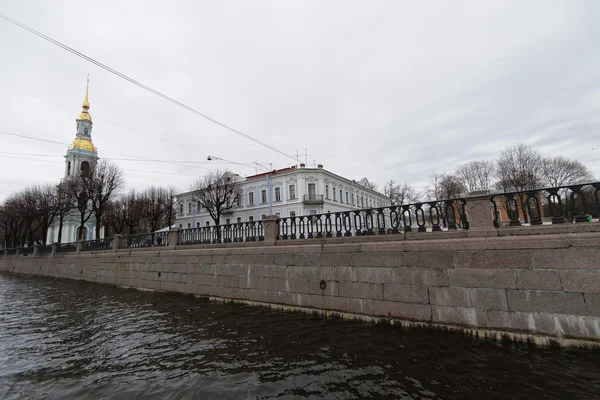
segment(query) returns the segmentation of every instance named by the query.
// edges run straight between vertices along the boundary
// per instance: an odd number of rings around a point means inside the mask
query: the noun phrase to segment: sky
[[[546,156],[561,155],[581,160],[600,179],[600,2],[592,0],[554,1],[347,1],[112,1],[95,2],[3,0],[0,12],[146,85],[289,155],[285,156],[230,131],[138,87],[0,18],[0,200],[31,184],[60,181],[64,171],[64,154],[75,136],[75,119],[80,112],[88,74],[90,111],[94,122],[92,136],[101,158],[111,159],[124,170],[128,188],[143,189],[151,185],[174,186],[184,192],[192,182],[212,169],[228,169],[243,176],[265,171],[260,165],[279,169],[300,162],[323,164],[326,169],[350,179],[367,178],[382,187],[390,178],[422,188],[431,173],[452,173],[460,164],[477,160],[494,160],[505,147],[524,141]],[[60,143],[39,142],[5,133],[46,139]]]

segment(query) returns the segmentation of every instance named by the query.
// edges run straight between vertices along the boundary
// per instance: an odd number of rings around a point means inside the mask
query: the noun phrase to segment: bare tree
[[[455,199],[461,196],[466,190],[466,188],[456,175],[448,174],[441,174],[433,173],[430,177],[430,182],[427,188],[427,197],[429,201],[439,201]]]
[[[468,192],[481,191],[489,191],[492,185],[493,178],[495,173],[495,167],[493,162],[487,161],[475,161],[462,165],[457,169],[456,174],[457,177]]]
[[[36,197],[36,203],[37,217],[41,231],[42,244],[46,245],[48,231],[56,216],[57,212],[57,195],[54,186],[50,184],[46,184],[33,187],[33,191]]]
[[[167,196],[167,200],[164,205],[165,209],[166,223],[169,229],[170,229],[174,222],[175,216],[176,190],[174,187],[171,186],[166,189]]]
[[[86,191],[89,195],[90,206],[96,219],[95,231],[95,237],[99,239],[102,226],[103,214],[110,199],[122,189],[124,185],[124,178],[122,170],[115,164],[106,160],[99,160],[91,172],[86,176],[81,177]]]
[[[239,186],[235,181],[235,175],[229,172],[224,172],[217,170],[210,172],[202,178],[198,179],[191,185],[192,199],[197,202],[201,207],[206,209],[216,225],[220,225],[220,218],[222,213],[235,207],[237,201],[241,196],[241,190]]]
[[[150,187],[140,194],[140,211],[141,215],[148,224],[148,230],[153,232],[161,227],[164,222],[169,218],[165,215],[168,211],[169,197],[168,189],[155,186]]]
[[[81,240],[85,239],[83,236],[83,228],[88,220],[90,219],[93,213],[93,209],[90,206],[89,196],[85,181],[89,178],[82,175],[80,176],[74,176],[67,181],[62,183],[63,192],[68,199],[72,211],[78,215],[80,224],[77,233],[77,240]]]
[[[54,187],[55,199],[56,214],[55,216],[58,220],[59,225],[57,237],[57,242],[61,244],[62,236],[62,232],[64,223],[64,219],[69,213],[73,209],[72,204],[66,191],[67,186],[63,184],[60,184]]]
[[[580,183],[586,183],[592,181],[594,177],[590,170],[579,161],[577,160],[572,160],[562,156],[556,156],[554,157],[543,158],[541,166],[544,184],[553,187],[563,186]]]
[[[389,197],[391,201],[391,205],[396,205],[409,204],[417,201],[419,196],[417,192],[409,185],[405,182],[404,184],[398,184],[393,180],[389,180],[384,186],[383,192],[385,196]]]
[[[528,215],[526,210],[525,191],[538,188],[542,185],[543,179],[542,175],[543,171],[543,160],[541,155],[531,147],[522,143],[519,143],[502,151],[500,157],[497,161],[497,166],[496,170],[499,180],[496,185],[500,189],[506,192],[512,191],[519,192],[518,197],[523,217],[526,223],[528,220]]]

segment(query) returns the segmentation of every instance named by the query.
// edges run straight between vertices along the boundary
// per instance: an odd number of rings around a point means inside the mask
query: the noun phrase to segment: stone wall
[[[411,236],[386,236],[386,242],[374,237],[295,241],[278,241],[273,245],[256,244],[238,247],[234,245],[190,248],[184,246],[168,249],[29,256],[0,257],[0,272],[83,280],[112,285],[187,293],[201,296],[278,305],[284,308],[314,309],[362,318],[385,318],[397,323],[464,330],[484,336],[560,344],[600,344],[600,233],[588,228],[586,232],[563,234],[543,234],[555,228],[530,230],[539,235],[479,237],[464,237],[460,232],[419,234],[419,240],[409,240]]]

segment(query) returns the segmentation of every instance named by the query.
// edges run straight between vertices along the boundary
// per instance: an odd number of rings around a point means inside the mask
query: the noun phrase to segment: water
[[[215,303],[186,296],[138,291],[78,282],[0,275],[0,399],[270,399],[274,398],[389,399],[600,399],[600,351],[541,349],[476,340],[457,334],[411,330],[343,320],[327,320],[303,314],[270,311],[264,308]]]

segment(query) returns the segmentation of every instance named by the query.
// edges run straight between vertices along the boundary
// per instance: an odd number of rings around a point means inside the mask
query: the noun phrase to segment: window
[[[184,205],[182,204],[180,204],[179,208],[179,212],[180,216],[183,216],[184,212]]]
[[[187,223],[187,228],[190,229],[191,227],[191,223]]]
[[[281,201],[281,189],[278,187],[276,187],[275,190],[275,200],[276,202]]]
[[[237,223],[241,223],[242,221],[241,217],[237,217]]]
[[[81,164],[80,168],[82,176],[87,177],[89,176],[90,172],[90,165],[88,161],[83,161]]]
[[[346,203],[349,204],[350,204],[349,199],[349,194],[346,190]]]
[[[205,225],[207,226],[205,227],[209,227],[210,225],[210,221],[206,221]]]
[[[201,205],[199,201],[198,201],[196,205],[196,212],[199,212],[201,209]]]
[[[188,203],[188,214],[191,214],[192,212],[192,203]]]
[[[71,173],[71,161],[68,161],[67,166],[67,175],[70,175]]]
[[[266,190],[261,190],[261,203],[263,204],[267,202],[267,194]]]
[[[337,201],[336,196],[336,191],[334,187],[333,192],[333,201]]]
[[[249,192],[248,195],[248,205],[254,205],[254,194],[253,192]]]
[[[292,199],[296,199],[295,185],[289,185],[289,198]]]
[[[182,224],[179,224],[179,228],[182,229]]]
[[[309,183],[308,186],[308,195],[310,200],[315,200],[316,198],[316,187],[315,183]]]
[[[262,221],[263,220],[266,218],[266,214],[262,214],[261,217]]]
[[[225,222],[226,225],[229,225],[230,224],[230,220],[228,217]]]
[[[254,220],[253,216],[249,216],[248,219],[249,222],[253,222]]]
[[[196,224],[196,228],[200,228],[200,222],[197,222]]]
[[[328,199],[329,199],[329,185],[326,185],[325,188],[325,198]]]
[[[296,212],[294,211],[290,211],[290,217],[292,217],[292,218],[296,216]]]
[[[361,207],[364,208],[364,197],[361,197]]]
[[[343,203],[342,193],[342,189],[340,189],[339,192],[339,198],[341,203]]]

